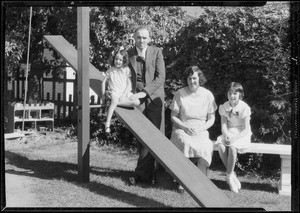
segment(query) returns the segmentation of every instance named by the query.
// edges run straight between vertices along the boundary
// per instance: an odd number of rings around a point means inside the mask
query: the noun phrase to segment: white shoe
[[[233,176],[232,175],[229,179],[227,176],[226,181],[228,184],[230,188],[230,190],[236,193],[240,192],[238,191],[238,187],[235,185]]]
[[[236,175],[235,173],[233,176],[233,180],[238,189],[241,189],[241,184]]]

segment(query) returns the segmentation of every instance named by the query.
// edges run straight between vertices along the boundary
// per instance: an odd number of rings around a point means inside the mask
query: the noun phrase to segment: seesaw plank
[[[211,180],[206,176],[192,163],[186,158],[180,150],[175,147],[171,141],[164,135],[136,108],[129,108],[117,107],[115,111],[118,117],[134,135],[134,136],[146,146],[150,152],[169,173],[177,180],[198,203],[200,206],[207,207],[224,207],[229,206],[231,202],[223,192],[213,184]]]
[[[147,147],[150,152],[167,171],[181,184],[200,206],[205,207],[227,207],[231,205],[231,202],[225,194],[212,183],[208,177],[207,177],[173,145],[171,141],[164,135],[136,108],[125,108],[117,107],[115,111],[119,118],[143,145]],[[53,47],[69,64],[77,73],[77,50],[72,46],[61,36],[44,36],[45,38]],[[99,88],[100,86],[99,81],[103,80],[102,72],[100,72],[90,64],[90,87],[99,95],[101,94]],[[93,79],[96,83],[92,84]]]

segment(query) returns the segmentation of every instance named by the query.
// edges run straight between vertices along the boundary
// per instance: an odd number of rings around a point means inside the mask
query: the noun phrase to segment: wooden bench
[[[276,154],[280,155],[281,161],[281,169],[280,180],[278,188],[280,193],[278,194],[291,196],[291,145],[270,144],[260,143],[252,143],[250,148],[246,150],[246,153],[251,153],[272,154]],[[217,144],[214,144],[214,151],[218,151],[218,147]]]

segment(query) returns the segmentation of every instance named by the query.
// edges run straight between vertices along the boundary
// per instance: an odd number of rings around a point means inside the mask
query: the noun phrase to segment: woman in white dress
[[[227,93],[228,101],[227,101],[219,107],[219,113],[221,117],[221,125],[222,135],[217,138],[216,144],[219,144],[219,154],[222,161],[226,168],[227,176],[226,180],[232,192],[238,193],[238,190],[241,189],[241,184],[238,179],[234,171],[235,166],[237,158],[237,153],[243,153],[246,149],[250,147],[252,134],[251,130],[250,121],[251,111],[249,106],[243,101],[244,93],[243,88],[241,84],[237,82],[231,82],[228,86],[226,91]]]
[[[206,83],[206,79],[202,71],[196,66],[189,66],[184,73],[187,86],[180,89],[175,93],[171,104],[169,108],[171,109],[171,119],[173,123],[173,127],[170,140],[183,152],[185,156],[191,160],[206,176],[207,174],[207,167],[209,167],[211,163],[213,151],[213,144],[209,137],[208,129],[214,124],[215,118],[215,112],[217,108],[213,94],[207,89],[201,86]]]

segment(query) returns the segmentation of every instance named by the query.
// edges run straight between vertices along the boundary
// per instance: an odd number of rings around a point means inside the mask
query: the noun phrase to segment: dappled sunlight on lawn
[[[35,184],[29,184],[30,188],[28,193],[32,194],[32,198],[36,199],[30,205],[37,205],[45,207],[116,207],[120,208],[125,207],[137,207],[174,208],[178,207],[195,208],[200,207],[197,203],[186,191],[183,193],[178,193],[176,189],[177,185],[173,182],[173,178],[164,168],[160,166],[158,171],[157,182],[154,186],[142,183],[135,186],[129,185],[128,179],[133,173],[138,156],[117,147],[108,146],[99,147],[92,145],[90,152],[90,181],[87,183],[78,182],[77,149],[77,141],[67,139],[60,133],[50,133],[41,137],[38,135],[35,137],[5,141],[5,168],[7,174],[15,175],[20,181],[24,178],[31,180]],[[233,206],[241,208],[264,208],[267,210],[285,210],[289,211],[291,208],[291,202],[290,197],[278,195],[276,184],[270,180],[266,179],[262,180],[256,177],[246,176],[239,177],[242,187],[239,194],[231,192],[225,180],[225,172],[216,170],[208,170],[208,176],[215,185],[226,194],[231,201]],[[34,139],[39,138],[39,141]]]

